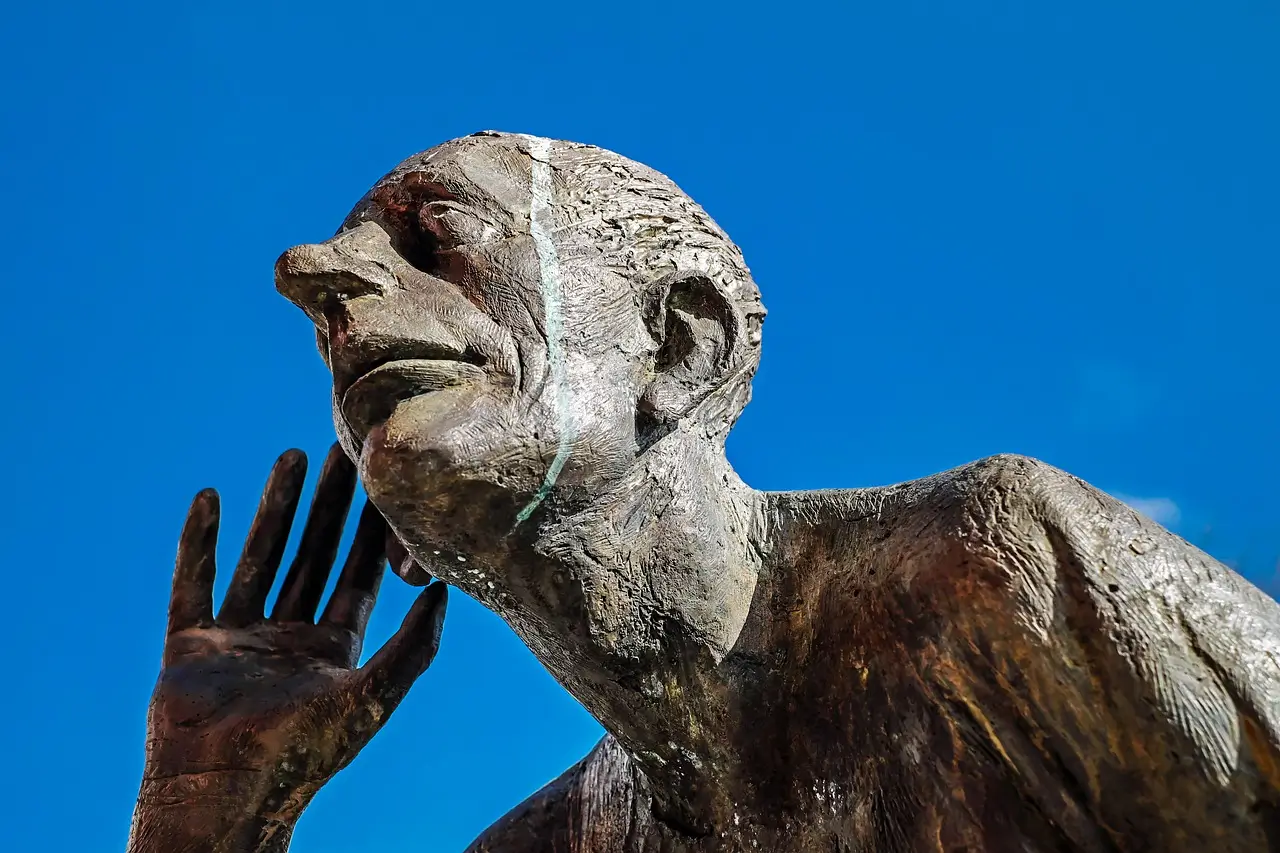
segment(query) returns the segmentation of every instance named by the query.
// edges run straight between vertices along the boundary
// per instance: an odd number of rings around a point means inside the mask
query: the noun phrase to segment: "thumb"
[[[418,596],[397,632],[386,642],[358,672],[359,691],[381,707],[384,720],[399,704],[415,681],[431,664],[439,648],[447,602],[447,585],[437,581],[425,588]]]

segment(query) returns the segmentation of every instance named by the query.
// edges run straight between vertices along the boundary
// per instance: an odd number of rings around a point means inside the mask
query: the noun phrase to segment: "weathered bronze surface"
[[[155,852],[286,851],[298,816],[325,782],[349,763],[382,726],[438,650],[446,600],[445,584],[430,584],[418,598],[398,631],[363,667],[356,668],[365,631],[386,563],[387,526],[372,504],[363,509],[352,547],[321,618],[315,616],[335,559],[356,481],[354,468],[337,446],[325,462],[300,544],[269,618],[264,605],[282,559],[303,484],[307,459],[297,450],[283,454],[273,469],[223,603],[214,618],[212,602],[220,502],[212,489],[199,493],[192,505],[180,538],[161,673],[149,709],[145,768],[128,849]]]
[[[597,147],[488,132],[450,142],[405,161],[372,189],[329,242],[291,249],[277,262],[277,287],[315,322],[320,349],[333,373],[334,426],[371,499],[413,559],[396,559],[402,577],[421,584],[430,571],[501,615],[610,734],[589,756],[486,832],[470,849],[495,853],[694,851],[1239,851],[1280,851],[1280,607],[1226,567],[1138,513],[1066,473],[1024,456],[998,456],[913,483],[849,491],[763,494],[744,485],[724,458],[724,438],[749,398],[765,310],[739,250],[697,205],[659,173]],[[267,828],[289,826],[312,793],[386,720],[387,703],[358,706],[349,685],[369,680],[335,649],[316,650],[330,630],[305,624],[262,640],[242,614],[261,607],[261,584],[249,570],[243,601],[212,626],[181,593],[153,713],[149,768],[139,808],[137,849],[270,850]],[[209,816],[210,832],[229,826],[223,846],[145,845],[169,828],[155,802]],[[417,641],[421,655],[399,669],[401,690],[430,660],[442,608],[425,599],[388,656]],[[261,681],[237,677],[242,667],[177,665],[188,646],[217,661],[229,644],[259,648]],[[210,782],[208,804],[198,774],[228,769],[254,773],[260,784]],[[210,509],[198,499],[182,554],[197,554]],[[315,609],[313,586],[286,595],[286,621]],[[209,721],[194,740],[173,734],[178,717]],[[173,683],[201,699],[198,714],[167,698]],[[189,558],[180,559],[177,585],[207,583]],[[322,754],[302,773],[289,743]],[[327,709],[282,720],[304,699]],[[336,538],[338,520],[316,526]]]

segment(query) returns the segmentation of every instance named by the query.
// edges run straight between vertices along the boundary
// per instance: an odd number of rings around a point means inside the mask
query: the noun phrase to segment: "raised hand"
[[[363,667],[357,667],[364,633],[384,570],[390,535],[378,511],[367,503],[334,591],[319,620],[315,617],[335,559],[357,478],[353,467],[336,445],[325,461],[301,542],[269,618],[264,606],[282,559],[303,484],[307,462],[301,451],[287,451],[274,465],[222,606],[214,618],[212,597],[219,505],[216,491],[201,491],[191,506],[180,540],[161,673],[149,708],[146,765],[129,850],[253,851],[284,850],[298,816],[321,786],[348,763],[382,726],[436,654],[446,608],[445,584],[433,583],[418,597],[399,630]]]

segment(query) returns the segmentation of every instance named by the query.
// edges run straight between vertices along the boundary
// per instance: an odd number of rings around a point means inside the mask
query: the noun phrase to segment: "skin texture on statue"
[[[147,853],[276,853],[287,849],[296,820],[318,790],[353,759],[389,717],[438,650],[446,600],[444,584],[432,584],[419,596],[397,633],[362,667],[357,667],[364,635],[390,549],[394,562],[405,559],[373,505],[364,506],[352,546],[327,605],[317,619],[317,611],[333,565],[356,482],[354,468],[336,445],[324,464],[298,550],[269,615],[264,606],[281,562],[303,486],[307,459],[298,451],[285,452],[274,466],[225,597],[215,617],[213,609],[214,562],[220,510],[216,492],[203,490],[191,506],[179,543],[161,671],[148,712],[145,768],[127,849]]]
[[[489,132],[450,142],[405,161],[369,191],[331,241],[288,250],[277,263],[277,287],[315,322],[320,350],[332,370],[334,426],[372,501],[414,560],[395,560],[401,577],[422,584],[428,571],[494,609],[610,733],[591,755],[486,832],[471,849],[496,853],[687,851],[1280,851],[1280,607],[1229,569],[1139,514],[1066,473],[1026,457],[998,456],[922,480],[879,489],[767,494],[746,487],[724,458],[724,438],[749,398],[765,310],[739,250],[702,210],[661,174],[597,147]]]

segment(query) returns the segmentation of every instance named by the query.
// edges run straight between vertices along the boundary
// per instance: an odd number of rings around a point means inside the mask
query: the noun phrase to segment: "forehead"
[[[729,290],[747,313],[762,314],[757,290],[739,250],[708,214],[667,177],[645,165],[596,146],[505,133],[485,132],[449,141],[405,160],[378,182],[347,217],[344,228],[373,217],[402,235],[421,227],[419,215],[428,202],[441,216],[461,225],[452,231],[459,244],[473,244],[470,234],[531,236],[534,164],[531,148],[544,149],[538,156],[549,161],[550,179],[544,213],[562,262],[579,255],[593,266],[605,265],[632,282],[646,282],[676,270],[705,275]]]
[[[458,202],[514,224],[520,220],[527,221],[531,200],[532,170],[527,141],[516,135],[477,135],[447,142],[408,158],[379,180],[349,214],[344,226],[365,218],[373,211],[389,213],[405,212],[427,201],[437,200]]]

